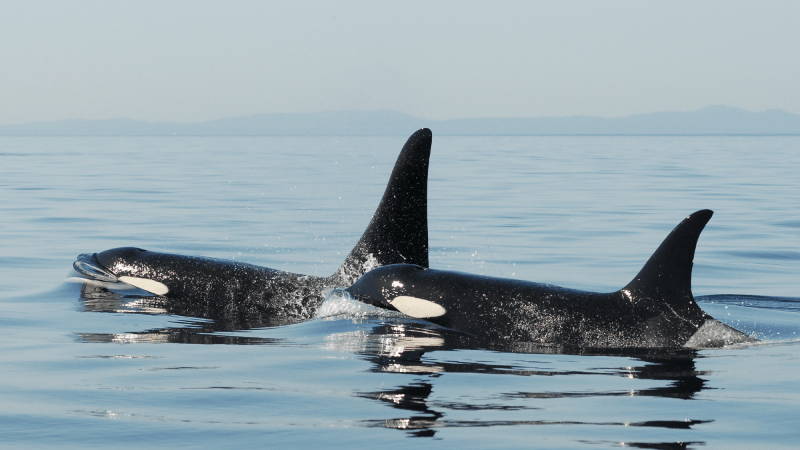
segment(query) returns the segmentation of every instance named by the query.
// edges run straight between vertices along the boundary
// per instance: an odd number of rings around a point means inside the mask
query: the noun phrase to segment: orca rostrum
[[[393,310],[496,343],[513,343],[526,342],[576,348],[629,348],[633,347],[666,348],[686,347],[701,348],[753,341],[754,339],[712,318],[697,305],[691,291],[691,275],[696,245],[700,234],[713,214],[711,210],[701,210],[687,217],[667,237],[632,281],[622,289],[611,293],[586,292],[545,284],[432,269],[412,264],[387,265],[368,272],[346,291],[361,301]]]
[[[220,320],[236,328],[272,320],[294,321],[310,318],[324,299],[325,293],[332,288],[349,286],[368,270],[388,264],[405,263],[428,267],[427,190],[428,167],[432,140],[431,130],[423,128],[412,134],[400,152],[382,199],[366,230],[337,272],[327,278],[297,274],[235,261],[155,252],[131,247],[116,248],[98,253],[80,255],[73,265],[74,269],[87,278],[113,287],[115,283],[126,283],[155,295],[148,301],[169,313]]]

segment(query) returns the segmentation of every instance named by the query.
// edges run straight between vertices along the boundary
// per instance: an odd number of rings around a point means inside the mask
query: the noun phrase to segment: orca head
[[[144,254],[151,253],[146,250],[134,247],[120,247],[93,254],[95,261],[117,276],[132,275],[137,271],[138,264],[143,258]]]
[[[166,295],[171,290],[163,282],[164,268],[159,267],[158,261],[161,254],[134,247],[121,247],[93,254],[81,254],[73,265],[75,270],[91,279],[106,282],[122,282],[139,288],[157,295]]]
[[[413,264],[393,264],[373,269],[365,274],[355,283],[345,290],[360,301],[379,307],[398,311],[414,318],[430,319],[444,316],[447,312],[446,308],[426,297],[434,298],[426,288],[427,282],[422,278],[429,269]]]

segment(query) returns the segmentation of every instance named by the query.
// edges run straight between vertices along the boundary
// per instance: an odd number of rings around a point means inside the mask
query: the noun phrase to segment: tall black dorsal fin
[[[701,232],[714,213],[710,210],[700,210],[687,217],[676,227],[672,231],[653,254],[635,278],[625,287],[621,291],[638,298],[647,298],[662,302],[672,307],[681,306],[680,310],[684,310],[687,305],[694,304],[691,288],[691,276],[696,245]]]
[[[429,160],[432,141],[432,132],[424,127],[412,134],[400,152],[382,199],[366,230],[335,276],[341,277],[341,282],[346,285],[351,284],[367,271],[375,267],[398,263],[407,263],[428,267],[427,186]]]

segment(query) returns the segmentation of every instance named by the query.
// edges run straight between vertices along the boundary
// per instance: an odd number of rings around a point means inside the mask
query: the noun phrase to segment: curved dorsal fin
[[[687,297],[693,301],[693,297],[691,293],[691,276],[696,245],[700,234],[714,213],[710,210],[700,210],[687,217],[676,227],[672,231],[653,254],[633,280],[621,290],[639,294],[635,296],[661,300],[671,306],[686,305],[685,301]]]
[[[335,276],[341,277],[343,284],[350,285],[366,271],[379,266],[398,263],[408,263],[428,267],[427,186],[429,160],[432,141],[432,132],[424,127],[410,136],[400,153],[381,201],[366,230]]]

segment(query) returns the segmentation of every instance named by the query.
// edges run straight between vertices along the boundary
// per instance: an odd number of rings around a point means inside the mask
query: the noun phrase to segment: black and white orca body
[[[750,337],[715,320],[699,308],[691,294],[691,274],[695,249],[700,233],[713,214],[711,210],[701,210],[689,216],[672,231],[633,280],[621,290],[611,293],[591,293],[544,284],[431,269],[409,264],[388,265],[368,272],[346,290],[360,300],[378,306],[391,309],[494,342],[530,342],[577,348],[627,348],[634,347],[667,348],[686,347],[701,348],[753,341]]]
[[[326,291],[333,288],[348,286],[370,269],[389,264],[408,263],[428,267],[427,190],[428,167],[432,138],[431,130],[421,129],[410,137],[400,153],[381,201],[364,234],[336,273],[328,277],[318,277],[291,273],[234,261],[154,252],[131,247],[117,248],[94,254],[81,254],[73,265],[76,271],[92,280],[109,283],[121,282],[137,287],[155,295],[154,302],[169,313],[220,320],[239,325],[275,318],[299,320],[311,317],[323,300]]]

